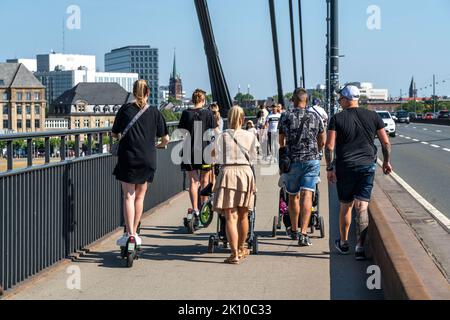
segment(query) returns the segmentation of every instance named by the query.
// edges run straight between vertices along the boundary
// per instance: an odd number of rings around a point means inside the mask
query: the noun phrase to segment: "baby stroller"
[[[221,241],[224,249],[228,248],[228,242],[226,234],[226,218],[222,215],[218,215],[217,224],[217,229],[216,234],[210,236],[208,246],[208,253],[213,253],[216,247],[218,247]],[[255,193],[254,201],[254,205],[253,210],[249,211],[248,220],[249,218],[249,231],[247,239],[248,249],[251,250],[252,254],[259,254],[259,247],[258,242],[259,238],[257,234],[255,234],[256,206],[256,195]],[[208,201],[211,201],[210,205],[212,209],[214,198],[214,193],[209,197]],[[256,178],[255,172],[252,166],[253,173]]]
[[[287,234],[292,226],[288,210],[289,200],[289,196],[285,190],[281,187],[279,198],[279,206],[278,215],[273,218],[272,238],[277,236],[277,231],[281,229],[281,224],[283,221]],[[320,214],[319,206],[320,192],[319,188],[317,183],[316,190],[314,194],[312,207],[311,212],[312,212],[309,225],[311,234],[318,230],[320,231],[320,238],[325,238],[325,225],[324,218]],[[299,229],[301,223],[299,218]]]

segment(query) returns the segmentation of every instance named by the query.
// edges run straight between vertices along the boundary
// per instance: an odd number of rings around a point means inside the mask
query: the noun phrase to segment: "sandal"
[[[229,264],[239,264],[240,262],[240,257],[238,256],[232,255],[223,261],[226,263]]]
[[[239,256],[238,254],[239,259],[246,259],[250,254],[250,250],[246,248],[242,248],[240,249],[239,250]]]

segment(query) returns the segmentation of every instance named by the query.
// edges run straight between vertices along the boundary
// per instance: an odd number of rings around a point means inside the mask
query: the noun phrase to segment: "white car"
[[[385,129],[388,134],[392,137],[396,137],[396,124],[394,120],[392,119],[391,114],[387,111],[377,111],[377,113],[381,118],[383,121],[385,125]]]

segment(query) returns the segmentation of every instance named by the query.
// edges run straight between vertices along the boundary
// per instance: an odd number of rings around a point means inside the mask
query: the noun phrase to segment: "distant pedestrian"
[[[121,183],[124,199],[124,216],[127,232],[116,243],[121,247],[126,246],[129,236],[134,236],[136,240],[137,245],[140,246],[142,241],[137,233],[137,229],[140,222],[143,211],[143,205],[148,183],[152,183],[157,168],[156,153],[156,148],[161,148],[166,146],[169,141],[168,131],[165,119],[157,108],[148,107],[148,99],[150,95],[150,90],[145,80],[139,80],[134,83],[133,94],[135,98],[135,102],[123,105],[119,110],[116,116],[112,130],[113,137],[120,138],[118,154],[118,162],[113,173]],[[157,137],[162,138],[162,142],[157,146],[154,145]]]
[[[316,186],[319,182],[320,168],[320,152],[324,147],[326,136],[321,118],[315,113],[307,110],[308,96],[306,89],[298,88],[293,95],[294,109],[283,114],[279,124],[280,138],[280,154],[286,154],[290,162],[289,170],[281,175],[280,184],[286,191],[289,195],[289,212],[291,223],[291,229],[289,232],[292,240],[298,240],[299,246],[310,246],[311,242],[307,232],[310,222],[313,196],[316,191]],[[302,229],[298,230],[299,220]],[[279,163],[283,163],[282,158]]]
[[[267,116],[266,120],[265,127],[267,131],[267,156],[272,156],[275,154],[273,154],[277,147],[278,130],[278,126],[281,116],[280,110],[281,112],[281,110],[278,105],[274,104],[272,108],[272,112]]]
[[[220,108],[218,104],[214,102],[210,105],[210,110],[212,111],[218,127],[217,127],[219,132],[223,132],[224,126],[224,122],[221,116],[220,112]]]
[[[320,100],[316,98],[314,98],[313,101],[313,103],[310,108],[307,108],[311,111],[317,113],[322,120],[325,127],[327,127],[328,123],[328,115],[324,108],[323,109],[320,105]]]
[[[374,143],[376,134],[381,144],[384,159],[383,166],[383,172],[388,175],[393,171],[390,163],[391,155],[391,145],[385,130],[385,125],[376,112],[358,108],[360,92],[356,86],[348,85],[340,91],[339,103],[342,107],[343,111],[333,116],[330,121],[328,131],[328,136],[325,153],[327,165],[328,179],[330,183],[337,183],[337,190],[340,203],[340,239],[335,241],[335,247],[342,254],[349,254],[349,246],[348,239],[353,207],[356,207],[357,235],[357,242],[355,252],[355,259],[360,260],[366,259],[364,246],[367,233],[369,220],[368,215],[368,206],[371,196],[376,171],[377,149]],[[336,148],[336,158],[333,157]]]

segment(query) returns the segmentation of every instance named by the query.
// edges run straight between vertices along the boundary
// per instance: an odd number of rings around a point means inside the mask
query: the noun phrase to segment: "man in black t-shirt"
[[[383,121],[376,112],[358,108],[358,104],[360,93],[357,87],[349,85],[340,90],[339,102],[344,111],[333,116],[329,122],[328,135],[325,152],[327,164],[327,175],[329,183],[337,183],[337,188],[340,205],[340,234],[341,238],[335,241],[335,246],[340,253],[345,254],[349,253],[348,237],[353,206],[355,206],[357,214],[357,241],[355,256],[357,260],[365,260],[364,244],[368,227],[368,206],[371,196],[375,176],[377,156],[377,149],[374,143],[376,134],[382,146],[384,160],[383,165],[383,172],[388,175],[393,171],[390,163],[391,153],[391,145],[385,130]],[[334,159],[335,147],[336,154]]]
[[[178,128],[186,130],[190,135],[184,139],[183,154],[183,161],[181,165],[181,169],[187,172],[189,177],[190,185],[189,191],[192,209],[188,210],[187,222],[195,218],[195,226],[199,226],[199,210],[201,205],[198,201],[198,192],[200,185],[203,190],[209,184],[212,164],[207,162],[203,154],[206,147],[210,143],[204,139],[205,132],[212,131],[218,127],[213,112],[203,108],[206,102],[206,93],[202,90],[198,89],[193,93],[192,100],[194,107],[183,111]],[[202,197],[202,202],[206,200],[205,197]]]

